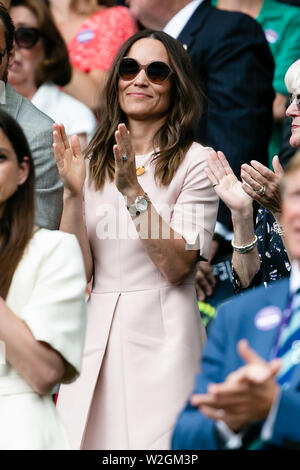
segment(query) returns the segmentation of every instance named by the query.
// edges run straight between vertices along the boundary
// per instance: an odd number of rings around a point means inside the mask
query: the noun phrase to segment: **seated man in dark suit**
[[[200,83],[207,97],[207,108],[196,128],[196,136],[199,141],[213,148],[224,152],[234,172],[238,177],[241,165],[255,159],[268,166],[268,146],[272,123],[272,104],[274,96],[272,85],[274,63],[262,29],[255,20],[241,13],[218,10],[211,6],[210,0],[126,0],[132,15],[146,27],[162,30],[179,40],[187,50],[191,58]],[[230,236],[231,224],[230,214],[224,204],[220,202],[216,231],[224,237]]]
[[[52,132],[53,130],[53,121],[47,116],[32,105],[30,101],[23,97],[14,90],[7,81],[8,68],[14,58],[13,44],[14,38],[14,27],[10,17],[5,7],[0,2],[0,107],[13,116],[22,128],[27,139],[32,153],[35,170],[35,199],[36,223],[38,226],[50,229],[58,229],[62,211],[62,195],[63,189],[56,165],[52,146],[53,142]]]
[[[173,436],[172,449],[231,449],[235,448],[254,449],[300,448],[300,254],[300,154],[299,151],[286,168],[282,188],[282,222],[284,229],[284,237],[288,252],[293,262],[290,280],[279,280],[266,290],[263,286],[222,305],[212,325],[202,360],[202,373],[197,375],[195,389],[184,410],[179,416]],[[300,142],[300,127],[296,125],[300,118],[299,108],[294,120],[294,134],[298,133]]]

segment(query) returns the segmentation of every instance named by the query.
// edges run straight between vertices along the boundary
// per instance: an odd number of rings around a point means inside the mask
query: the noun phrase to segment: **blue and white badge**
[[[270,306],[262,309],[256,314],[254,321],[256,327],[260,330],[261,330],[265,331],[270,330],[278,326],[281,321],[282,317],[282,313],[280,309],[278,307],[274,306]]]
[[[264,33],[267,41],[272,44],[277,42],[279,35],[277,32],[271,29],[267,29],[263,31],[265,32]]]
[[[77,35],[77,41],[81,43],[86,43],[91,41],[94,37],[94,33],[91,29],[87,29],[82,31]]]

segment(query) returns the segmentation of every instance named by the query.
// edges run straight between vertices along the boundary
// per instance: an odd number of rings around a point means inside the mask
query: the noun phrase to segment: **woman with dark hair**
[[[58,399],[58,407],[68,431],[72,447],[86,449],[169,449],[172,427],[191,387],[206,335],[198,311],[193,281],[196,257],[208,258],[215,223],[218,200],[204,171],[208,149],[194,142],[193,129],[202,103],[195,83],[189,56],[180,43],[164,33],[144,30],[129,38],[119,51],[110,73],[106,89],[106,108],[99,128],[87,150],[89,164],[85,183],[85,162],[76,137],[69,146],[62,126],[55,125],[54,149],[60,174],[64,184],[64,209],[60,229],[77,234],[83,250],[88,281],[93,274],[93,286],[89,304],[88,325],[82,377],[77,385],[61,388]]]
[[[71,235],[39,228],[34,226],[34,168],[28,145],[20,126],[7,114],[0,109],[0,312],[0,405],[1,415],[0,438],[0,449],[69,449],[69,444],[51,397],[51,391],[54,385],[61,382],[67,383],[75,380],[80,370],[85,326],[85,278],[82,257],[76,238]]]
[[[96,112],[99,108],[108,72],[119,49],[126,40],[138,30],[136,22],[131,16],[127,7],[117,6],[115,0],[49,0],[50,8],[56,24],[67,45],[72,66],[72,80],[65,88],[67,92],[84,103]]]
[[[15,35],[15,57],[9,71],[8,80],[18,93],[29,99],[39,109],[49,116],[56,122],[63,122],[68,136],[75,134],[79,135],[82,145],[86,146],[88,138],[94,133],[96,126],[96,121],[93,113],[86,105],[62,91],[59,87],[67,85],[71,78],[71,67],[66,46],[63,39],[55,25],[51,14],[47,6],[39,0],[12,0],[9,12],[16,28]]]

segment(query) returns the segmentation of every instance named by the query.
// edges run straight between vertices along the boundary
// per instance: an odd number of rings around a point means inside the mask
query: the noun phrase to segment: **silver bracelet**
[[[273,225],[273,231],[279,235],[282,236],[284,234],[283,225],[280,224],[276,222],[274,222]]]
[[[253,241],[249,244],[244,246],[236,246],[233,241],[232,239],[231,244],[233,248],[236,252],[240,254],[244,254],[249,252],[257,245],[257,241],[258,241],[256,234],[255,237]]]

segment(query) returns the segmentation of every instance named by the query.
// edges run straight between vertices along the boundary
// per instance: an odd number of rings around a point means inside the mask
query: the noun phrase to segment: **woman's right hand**
[[[205,168],[206,175],[214,186],[215,191],[223,202],[225,203],[232,213],[248,214],[252,209],[252,198],[243,190],[241,181],[239,181],[233,172],[224,154],[220,151],[217,152],[211,151],[208,157],[208,165],[210,166]]]
[[[280,189],[281,182],[284,172],[277,155],[275,155],[272,162],[274,171],[271,170],[259,162],[254,160],[250,161],[251,165],[245,164],[241,165],[241,177],[244,182],[243,188],[247,194],[272,213],[275,218],[276,219],[280,220],[281,212],[281,187]],[[262,188],[264,188],[263,194],[259,194]]]
[[[86,175],[86,170],[85,163],[78,136],[74,134],[71,138],[69,143],[63,124],[54,124],[53,138],[54,140],[53,146],[55,158],[59,173],[65,189],[70,195],[75,196],[81,195]]]

